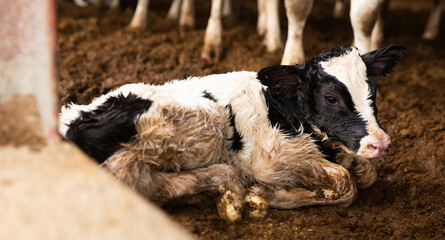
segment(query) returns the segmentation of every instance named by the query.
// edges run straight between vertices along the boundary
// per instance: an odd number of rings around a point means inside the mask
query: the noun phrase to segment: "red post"
[[[57,133],[57,111],[56,88],[55,59],[56,30],[55,23],[55,0],[40,1],[30,0],[16,0],[12,1],[4,0],[0,4],[0,101],[4,101],[10,98],[15,94],[32,94],[36,97],[43,126],[43,130],[50,144],[58,141],[59,137]]]

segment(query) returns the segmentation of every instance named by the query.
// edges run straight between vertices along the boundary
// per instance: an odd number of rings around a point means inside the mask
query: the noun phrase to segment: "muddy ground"
[[[405,45],[408,49],[404,58],[389,77],[380,79],[378,101],[380,123],[387,129],[393,140],[389,155],[375,161],[379,173],[377,182],[368,189],[360,189],[356,200],[348,209],[332,206],[308,207],[291,210],[271,210],[268,216],[261,220],[246,220],[234,225],[227,224],[220,220],[213,202],[200,206],[166,209],[170,215],[200,239],[342,239],[346,238],[363,239],[403,239],[407,238],[426,239],[445,239],[445,28],[445,21],[442,19],[442,32],[438,40],[429,42],[420,39],[429,11],[429,2],[394,0],[391,5],[385,32],[387,37],[384,44],[397,43]],[[123,84],[137,82],[160,84],[168,80],[239,70],[257,71],[266,66],[279,64],[282,52],[268,53],[256,31],[256,1],[233,1],[234,19],[226,22],[223,37],[224,53],[219,64],[209,64],[199,58],[210,7],[210,0],[196,0],[197,24],[196,28],[181,34],[176,22],[165,19],[170,1],[151,1],[148,30],[135,32],[124,29],[131,19],[133,10],[106,10],[101,13],[94,7],[78,8],[69,3],[59,4],[58,9],[58,94],[61,105],[71,102],[87,103],[95,97]],[[332,17],[333,1],[319,1],[315,3],[304,33],[304,44],[307,58],[339,44],[347,46],[352,43],[352,30],[347,16],[337,20]],[[11,143],[16,145],[27,144],[37,149],[42,143],[42,138],[28,136],[12,130],[4,124],[1,130],[0,144]],[[286,20],[283,6],[281,6],[281,26],[284,40],[286,36]],[[4,114],[0,121],[7,122]]]

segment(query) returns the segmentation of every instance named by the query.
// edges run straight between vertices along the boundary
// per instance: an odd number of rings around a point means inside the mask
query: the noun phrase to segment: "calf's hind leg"
[[[270,207],[281,209],[293,209],[299,207],[315,205],[338,205],[346,207],[350,205],[356,197],[357,191],[354,180],[347,170],[341,166],[330,162],[326,160],[322,160],[322,171],[316,173],[318,179],[304,179],[308,181],[307,186],[299,187],[260,185],[256,185],[251,187],[248,194],[252,194],[257,195],[263,198],[269,203]]]
[[[242,215],[244,188],[242,184],[238,181],[238,176],[231,166],[226,164],[214,164],[206,167],[198,168],[191,170],[176,172],[161,172],[153,170],[150,163],[144,162],[144,160],[138,159],[137,154],[124,150],[116,153],[101,165],[119,180],[125,183],[147,198],[161,205],[171,200],[208,191],[221,192],[222,196],[217,202],[218,212],[223,219],[233,222],[241,219]]]
[[[152,177],[158,188],[158,190],[156,198],[162,201],[166,199],[174,199],[183,196],[192,195],[206,191],[217,191],[223,195],[217,200],[217,207],[219,215],[224,219],[232,222],[240,220],[242,216],[244,189],[243,185],[236,179],[239,179],[231,166],[224,164],[215,164],[207,167],[191,170],[179,172],[160,172],[154,173]]]

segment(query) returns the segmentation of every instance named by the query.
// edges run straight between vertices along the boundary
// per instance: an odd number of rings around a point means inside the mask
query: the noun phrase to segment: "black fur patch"
[[[400,45],[389,45],[389,46],[370,52],[362,56],[362,58],[366,66],[367,70],[367,75],[372,77],[385,76],[389,73],[391,73],[396,64],[400,61],[405,52],[406,48]]]
[[[230,125],[233,129],[233,134],[232,138],[227,139],[233,142],[231,147],[232,151],[237,152],[241,150],[242,150],[243,146],[242,137],[236,128],[235,123],[235,114],[232,114],[232,109],[231,105],[229,105],[225,106],[229,109],[229,115],[230,113],[229,122]]]
[[[272,126],[276,126],[285,134],[290,137],[297,137],[301,133],[299,130],[301,125],[303,127],[303,131],[305,134],[309,134],[311,138],[315,140],[315,142],[318,146],[320,151],[325,155],[326,155],[326,159],[332,162],[335,162],[335,158],[337,153],[340,151],[334,147],[330,143],[326,141],[322,141],[323,137],[312,129],[311,125],[305,119],[302,115],[304,107],[297,103],[300,103],[297,98],[293,99],[276,97],[274,94],[269,91],[262,91],[265,97],[268,108],[268,114],[269,120]],[[290,101],[298,102],[291,107],[285,103]]]
[[[152,101],[148,99],[142,99],[131,93],[126,96],[120,95],[109,98],[95,110],[90,112],[81,112],[80,117],[74,121],[69,125],[69,129],[66,134],[66,138],[74,142],[86,153],[97,160],[100,164],[110,156],[119,148],[120,144],[130,141],[137,133],[135,126],[135,122],[138,116],[150,108]]]
[[[217,102],[217,99],[210,93],[205,90],[203,92],[203,97],[206,98],[207,98],[212,101]]]

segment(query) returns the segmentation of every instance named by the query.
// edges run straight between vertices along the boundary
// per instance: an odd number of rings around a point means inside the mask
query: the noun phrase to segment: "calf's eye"
[[[325,97],[326,104],[327,103],[330,105],[337,105],[338,103],[337,99],[333,97]]]

